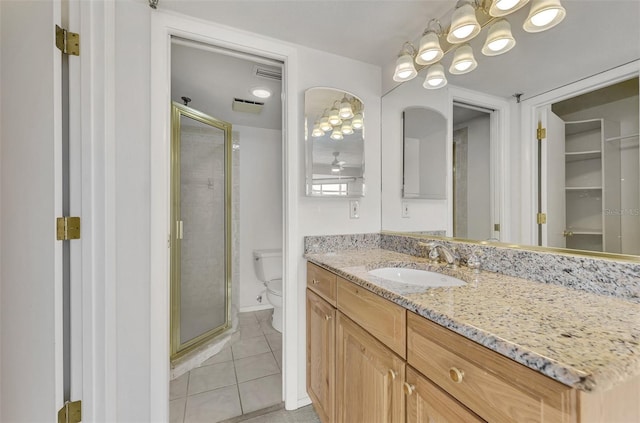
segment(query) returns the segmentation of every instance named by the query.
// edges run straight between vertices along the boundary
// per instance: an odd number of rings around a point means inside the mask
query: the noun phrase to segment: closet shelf
[[[566,231],[570,231],[574,236],[577,235],[603,236],[603,231],[601,230],[581,229],[569,229]]]
[[[572,191],[591,190],[602,190],[602,186],[582,186],[578,187],[566,187],[564,188],[568,191]]]
[[[569,152],[565,153],[565,158],[566,162],[572,162],[584,160],[597,159],[601,158],[601,150],[593,150],[591,151]]]

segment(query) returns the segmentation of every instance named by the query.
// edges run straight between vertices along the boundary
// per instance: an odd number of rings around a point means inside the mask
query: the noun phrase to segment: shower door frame
[[[170,309],[170,359],[174,360],[195,349],[231,327],[231,250],[232,160],[232,124],[215,118],[187,106],[172,101],[171,126],[171,214],[170,245],[171,265],[170,276],[171,282]],[[182,230],[181,219],[181,121],[182,115],[208,125],[224,131],[224,202],[225,288],[226,292],[225,309],[225,322],[220,326],[214,328],[182,344],[180,339],[181,315],[181,241]]]

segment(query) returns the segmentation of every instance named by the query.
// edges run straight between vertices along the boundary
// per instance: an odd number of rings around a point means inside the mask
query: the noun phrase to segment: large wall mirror
[[[519,44],[513,51],[496,58],[477,57],[479,67],[468,75],[447,75],[449,85],[438,90],[422,89],[423,74],[408,82],[386,88],[382,100],[382,230],[412,232],[446,230],[447,236],[481,240],[497,240],[513,244],[561,248],[579,251],[640,256],[640,178],[638,73],[640,69],[640,43],[636,42],[640,36],[640,3],[629,1],[562,1],[568,13],[565,22],[535,38],[513,25],[514,36]],[[433,108],[441,113],[447,121],[446,155],[447,171],[447,200],[424,198],[408,199],[403,193],[403,169],[408,163],[401,134],[402,110],[416,106]],[[467,179],[467,205],[463,189],[455,190],[455,185],[464,179],[459,164],[472,155],[470,143],[465,144],[463,128],[457,123],[455,102],[462,97],[464,103],[486,107],[490,98],[508,105],[504,108],[492,107],[487,113],[496,119],[483,126],[490,128],[491,140],[496,135],[501,141],[481,150],[486,156],[475,165],[483,172],[482,177]],[[481,225],[469,225],[469,219],[479,217],[477,207],[471,209],[469,193],[480,193],[469,181],[476,182],[487,180],[483,187],[491,198]],[[537,142],[535,128],[539,122],[547,128],[548,140]],[[602,30],[587,30],[583,24],[588,21],[598,21]],[[474,51],[479,51],[485,36],[471,42]],[[452,61],[450,53],[442,61],[446,69]],[[594,57],[593,50],[607,51],[607,55]],[[402,217],[406,203],[411,210]]]
[[[403,110],[403,199],[446,199],[446,173],[447,119],[439,112],[425,107],[413,107]]]
[[[306,90],[305,96],[306,192],[307,196],[336,197],[363,197],[365,192],[364,171],[364,134],[365,130],[364,105],[359,98],[348,92],[330,88],[317,87]]]

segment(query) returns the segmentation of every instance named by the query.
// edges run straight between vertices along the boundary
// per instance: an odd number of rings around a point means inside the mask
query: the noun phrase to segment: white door
[[[539,189],[541,193],[541,211],[547,215],[547,223],[542,225],[542,246],[565,248],[567,243],[564,234],[566,226],[566,203],[565,180],[565,122],[551,111],[550,106],[541,110],[539,118],[546,131],[546,138],[541,141],[541,161],[540,165],[541,181]]]
[[[55,48],[55,24],[61,25],[61,1],[13,1],[1,0],[0,5],[0,185],[1,210],[0,217],[0,332],[1,336],[0,369],[1,393],[0,422],[54,422],[64,401],[63,330],[63,242],[56,240],[55,221],[62,213],[63,186],[62,111],[62,65],[61,52]]]

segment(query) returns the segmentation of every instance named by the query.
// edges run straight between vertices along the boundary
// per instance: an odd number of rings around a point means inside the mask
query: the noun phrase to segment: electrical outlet
[[[353,219],[358,219],[359,217],[359,201],[355,200],[351,200],[350,203],[350,218]]]
[[[409,208],[408,202],[402,202],[402,214],[401,212],[402,218],[408,218],[410,217]]]

